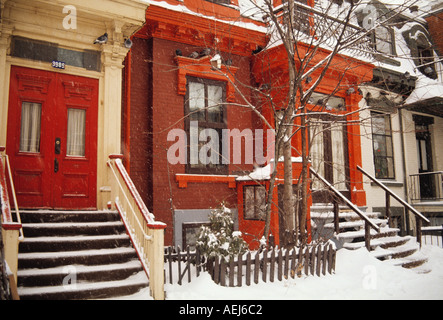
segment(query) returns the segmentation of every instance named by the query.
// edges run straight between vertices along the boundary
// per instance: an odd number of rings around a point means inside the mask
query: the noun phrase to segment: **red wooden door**
[[[11,161],[11,167],[19,206],[25,208],[44,208],[77,209],[96,208],[97,130],[98,80],[82,77],[19,67],[11,67],[11,73],[8,118],[7,152]]]

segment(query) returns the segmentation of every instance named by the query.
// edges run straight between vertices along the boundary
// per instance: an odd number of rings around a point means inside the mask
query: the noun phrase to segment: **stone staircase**
[[[59,211],[41,210],[31,211],[21,211],[25,240],[20,243],[18,261],[18,292],[21,299],[101,299],[131,295],[148,286],[148,280],[143,270],[140,262],[117,212],[107,211]]]
[[[382,261],[407,268],[414,268],[414,270],[421,273],[425,273],[431,271],[426,266],[427,258],[419,251],[420,247],[415,237],[409,236],[399,236],[399,228],[389,228],[387,219],[380,218],[381,214],[377,212],[367,212],[366,214],[374,223],[380,227],[379,233],[372,229],[370,231],[370,243],[371,249],[370,254]],[[365,238],[364,221],[355,213],[344,208],[340,208],[339,221],[339,234],[335,234],[334,227],[332,206],[317,206],[311,206],[311,219],[314,239],[318,238],[331,239],[336,243],[337,249],[344,248],[353,250],[365,247]]]

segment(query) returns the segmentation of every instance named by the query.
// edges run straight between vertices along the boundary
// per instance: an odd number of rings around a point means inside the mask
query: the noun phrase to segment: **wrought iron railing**
[[[340,18],[334,17],[313,7],[294,1],[294,18],[292,22],[292,27],[295,31],[298,40],[303,42],[305,40],[310,42],[317,41],[321,47],[331,48],[335,47],[340,39],[341,52],[346,53],[352,56],[356,56],[368,58],[372,58],[377,52],[373,43],[370,37],[371,33],[350,21],[346,22]],[[274,12],[280,19],[283,23],[287,23],[288,19],[288,14],[287,5],[284,4],[276,8]]]
[[[333,193],[337,200],[334,200],[333,204],[334,206],[334,229],[337,235],[340,233],[339,222],[339,201],[343,203],[350,209],[354,212],[364,221],[365,235],[365,246],[369,252],[371,250],[370,241],[371,236],[370,231],[371,228],[378,233],[380,232],[380,227],[377,225],[363,212],[353,203],[338,190],[332,186],[332,184],[319,174],[311,167],[310,172],[317,178]]]
[[[443,171],[435,171],[437,172],[432,172],[413,174],[409,176],[409,196],[412,201],[443,201]]]
[[[390,208],[390,199],[391,197],[398,201],[404,207],[405,211],[405,216],[408,216],[408,213],[411,212],[414,214],[416,221],[416,233],[417,241],[421,247],[422,241],[421,233],[422,229],[422,222],[430,223],[430,220],[417,210],[411,205],[397,195],[390,189],[377,179],[359,166],[357,166],[357,169],[370,179],[385,191],[386,207],[386,215],[388,219],[389,226],[393,227],[391,218],[390,213],[391,209]]]

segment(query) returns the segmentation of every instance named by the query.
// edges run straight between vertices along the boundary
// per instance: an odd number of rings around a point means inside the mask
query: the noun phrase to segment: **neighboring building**
[[[376,35],[377,39],[382,39],[390,45],[379,48],[379,62],[374,70],[374,77],[370,83],[360,87],[365,98],[361,102],[361,109],[369,108],[361,113],[363,136],[362,134],[363,167],[381,181],[403,199],[411,203],[428,217],[433,225],[441,225],[443,208],[442,179],[443,150],[437,146],[443,135],[443,90],[441,57],[438,56],[438,49],[441,44],[441,32],[437,31],[435,23],[439,13],[427,2],[415,7],[404,11],[395,18],[395,22],[388,30]],[[385,211],[385,199],[384,192],[367,178],[365,188],[368,198],[368,211]],[[415,221],[412,215],[405,217],[404,207],[392,199],[392,212],[395,217],[396,225],[405,233],[415,229]],[[379,15],[383,15],[388,10],[387,5],[377,1],[373,1]],[[430,11],[433,15],[423,19]]]
[[[245,100],[252,101],[254,90],[276,81],[288,81],[283,46],[276,45],[261,51],[268,43],[265,23],[242,17],[244,8],[236,2],[182,1],[152,1],[146,13],[146,24],[133,38],[134,44],[126,61],[123,130],[124,152],[126,165],[148,207],[162,221],[167,223],[165,243],[183,246],[192,243],[199,226],[207,222],[210,210],[224,201],[233,211],[240,230],[251,245],[256,246],[263,232],[264,224],[262,213],[264,194],[261,184],[268,185],[270,159],[253,173],[262,177],[254,180],[247,176],[254,170],[253,163],[244,157],[239,163],[234,160],[232,141],[229,163],[223,165],[223,153],[218,165],[191,164],[193,155],[192,142],[204,128],[215,129],[221,139],[223,129],[237,130],[237,138],[243,135],[257,141],[256,130],[267,128],[256,114],[243,106]],[[329,179],[355,203],[361,206],[367,205],[361,174],[355,167],[362,164],[359,125],[343,125],[338,128],[324,128],[324,137],[316,142],[317,169]],[[312,111],[318,106],[318,101],[334,92],[333,106],[325,115],[357,111],[361,97],[356,87],[372,78],[372,65],[349,57],[337,56],[329,73],[313,97]],[[276,187],[271,231],[278,241],[281,231],[277,203],[281,203],[280,189]],[[178,149],[173,149],[174,163],[168,158],[171,147],[177,147],[181,137],[191,145],[180,159]],[[273,112],[263,107],[261,111],[269,123],[274,123]],[[221,72],[210,65],[217,55],[221,57]],[[313,202],[324,202],[325,193],[320,190],[313,197]],[[282,99],[283,91],[274,89],[272,95],[275,100]],[[300,139],[297,135],[293,140],[295,149],[300,150]],[[339,73],[346,86],[337,90]],[[299,174],[299,163],[294,162],[294,180]],[[352,122],[358,120],[357,112],[347,119]],[[244,97],[236,90],[236,86],[246,93]],[[318,58],[328,54],[325,50],[319,53]],[[193,120],[198,121],[199,128],[193,127]],[[243,143],[240,149],[246,154],[246,147]]]
[[[206,223],[209,212],[223,201],[234,212],[237,225],[252,246],[257,246],[264,224],[263,217],[264,193],[260,185],[268,185],[272,154],[268,149],[267,129],[259,115],[244,107],[245,101],[261,104],[256,93],[274,83],[270,95],[275,103],[284,99],[285,91],[274,86],[288,81],[286,58],[282,44],[272,42],[263,17],[249,14],[250,8],[241,1],[170,0],[146,2],[134,1],[109,1],[105,10],[93,3],[72,6],[63,2],[51,5],[44,1],[2,1],[0,70],[6,70],[2,79],[0,141],[14,164],[13,173],[20,205],[25,208],[93,209],[106,207],[111,196],[106,161],[110,154],[123,153],[125,165],[145,203],[158,219],[166,223],[165,243],[180,245],[192,244],[199,226]],[[361,166],[374,174],[405,199],[439,198],[437,191],[429,187],[439,185],[441,155],[436,143],[441,135],[441,63],[432,63],[434,55],[426,22],[411,10],[395,18],[395,26],[376,29],[363,45],[370,41],[375,45],[337,55],[308,106],[309,111],[322,111],[311,127],[311,166],[355,204],[370,211],[384,210],[384,195],[363,176],[356,166]],[[322,2],[297,1],[300,11],[300,32],[310,37],[314,19],[307,17],[308,10]],[[282,231],[279,209],[282,200],[281,188],[275,190],[271,231],[278,241]],[[313,181],[310,203],[321,204],[330,200],[319,183]],[[298,134],[293,138],[294,184],[298,181],[301,140]],[[368,12],[362,10],[348,27],[358,29]],[[265,104],[260,111],[268,123],[275,124],[274,115]],[[375,0],[371,2],[382,15],[389,11],[387,5]],[[208,135],[219,152],[205,153]],[[330,118],[348,113],[346,123],[336,122],[332,126]],[[107,32],[109,39],[106,44],[94,44],[94,39]],[[223,148],[223,132],[231,133],[229,148]],[[404,210],[393,201],[395,215],[401,218]],[[338,11],[347,2],[333,1],[332,8]],[[258,169],[249,149],[255,156],[263,150]],[[317,61],[328,54],[328,49],[321,49],[316,56]],[[398,224],[409,230],[409,219],[400,219]],[[420,197],[412,194],[413,186],[421,185]],[[131,50],[123,45],[126,38],[132,38]],[[435,89],[421,97],[424,88],[429,89],[431,84]],[[274,6],[278,12],[282,2],[275,0]],[[320,103],[329,96],[329,105]],[[426,172],[419,179],[412,175]],[[251,180],[251,172],[260,178]],[[306,45],[300,41],[299,50]],[[337,18],[323,15],[332,21]],[[261,129],[265,136],[260,140]],[[63,62],[65,69],[58,68]]]
[[[249,111],[232,105],[228,107],[224,103],[233,104],[241,102],[241,98],[235,91],[234,85],[255,86],[251,79],[251,56],[253,51],[266,44],[266,29],[263,23],[240,17],[238,4],[225,5],[204,1],[169,1],[153,1],[146,13],[146,24],[133,38],[133,47],[126,61],[123,133],[125,163],[139,191],[150,210],[168,225],[164,238],[167,244],[175,243],[180,245],[192,242],[189,238],[207,218],[211,208],[219,206],[221,201],[234,210],[237,206],[237,195],[235,175],[252,171],[253,163],[225,164],[213,165],[174,164],[168,161],[168,150],[180,136],[176,136],[173,129],[182,129],[188,138],[191,130],[215,129],[221,135],[223,129],[248,129],[260,127],[258,119]],[[223,58],[222,72],[229,73],[227,77],[211,68],[211,58],[218,54]],[[191,126],[191,121],[198,121],[198,129]],[[205,107],[212,103],[214,107],[205,112]],[[188,152],[184,157],[191,161],[191,156]]]
[[[122,64],[128,50],[123,42],[144,24],[147,3],[139,0],[90,2],[58,1],[54,3],[46,1],[1,0],[0,49],[0,145],[5,147],[13,165],[12,173],[20,207],[27,208],[89,209],[105,208],[109,198],[109,182],[106,162],[109,154],[120,153]],[[106,44],[93,44],[94,40],[107,32],[108,40]]]

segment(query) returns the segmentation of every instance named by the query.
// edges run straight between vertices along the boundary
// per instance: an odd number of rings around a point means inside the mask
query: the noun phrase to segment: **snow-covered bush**
[[[201,228],[197,241],[197,245],[201,253],[210,259],[216,257],[222,257],[228,262],[232,256],[245,253],[248,248],[247,244],[241,237],[241,232],[237,231],[234,231],[234,225],[233,216],[230,209],[225,207],[223,203],[220,207],[212,210],[209,216],[210,225],[206,227]]]

